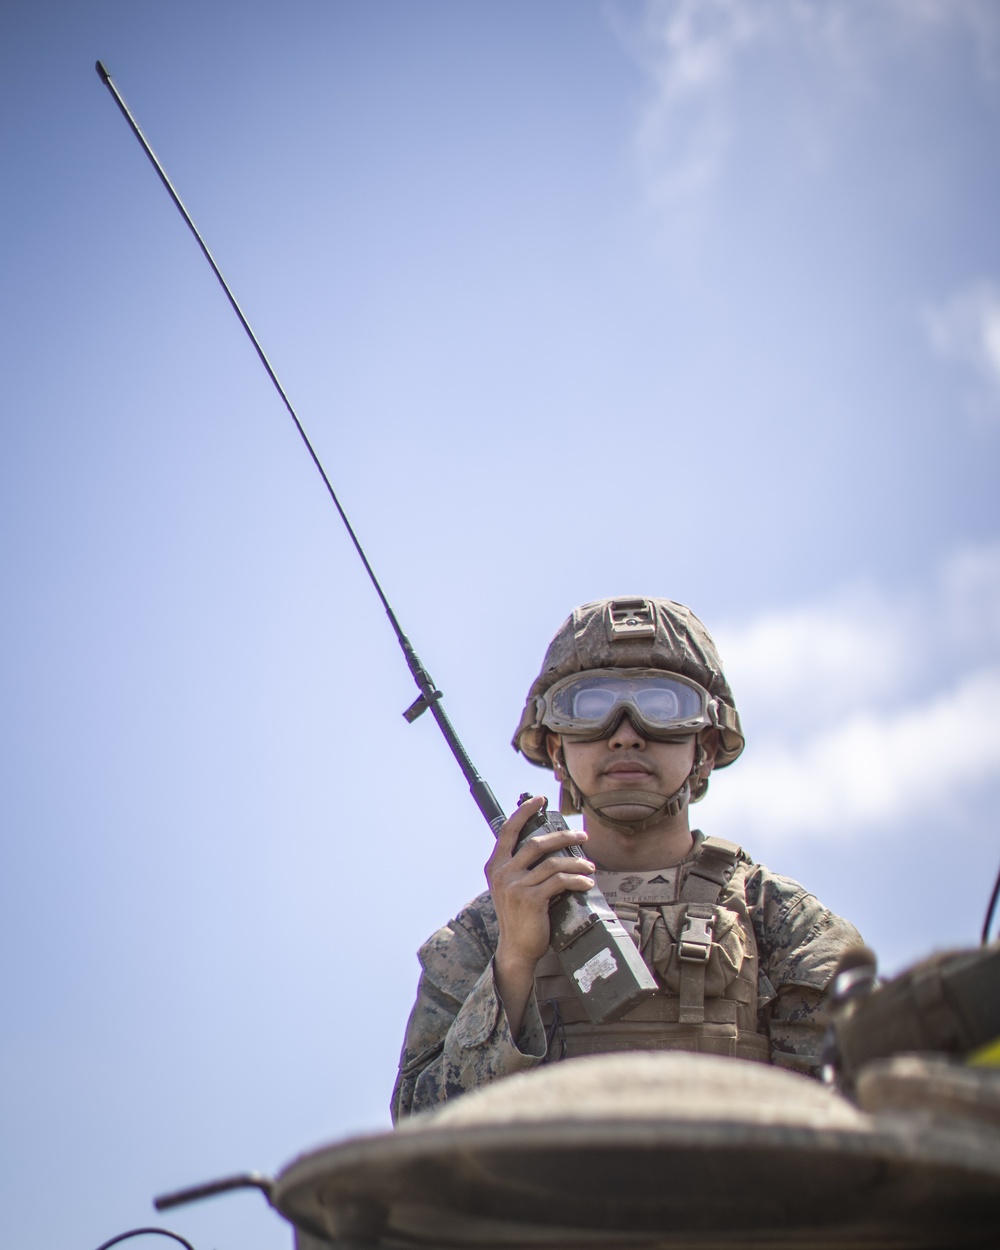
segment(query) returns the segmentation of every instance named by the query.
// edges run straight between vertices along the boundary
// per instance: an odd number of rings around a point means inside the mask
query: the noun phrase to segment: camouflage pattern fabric
[[[428,940],[418,952],[422,969],[417,998],[408,1022],[391,1109],[394,1122],[498,1079],[536,1067],[548,1059],[545,1033],[534,994],[530,1000],[518,1038],[512,1037],[495,985],[492,962],[498,939],[498,924],[490,895],[484,892]],[[757,994],[760,1031],[770,1039],[770,1063],[797,1072],[818,1076],[820,1050],[825,1029],[824,994],[844,950],[863,944],[857,929],[822,906],[804,887],[746,858],[745,897],[759,951]],[[703,835],[697,833],[689,860],[696,856]]]

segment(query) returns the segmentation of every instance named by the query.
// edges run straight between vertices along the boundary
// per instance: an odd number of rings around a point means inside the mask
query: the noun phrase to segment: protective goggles
[[[554,732],[582,739],[598,739],[612,733],[623,713],[627,712],[637,729],[652,740],[668,740],[685,737],[717,723],[715,700],[697,683],[680,675],[656,669],[616,669],[590,670],[560,679],[539,698],[538,722]]]

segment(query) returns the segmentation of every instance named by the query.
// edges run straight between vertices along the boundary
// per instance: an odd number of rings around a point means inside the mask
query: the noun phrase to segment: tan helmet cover
[[[685,605],[663,598],[621,597],[594,601],[577,607],[557,632],[546,653],[540,674],[532,684],[512,745],[534,764],[551,767],[545,743],[546,729],[539,722],[538,697],[561,678],[590,669],[623,668],[659,668],[683,675],[703,686],[716,700],[716,718],[721,740],[714,767],[719,768],[734,762],[745,746],[739,718],[715,645],[702,622]]]

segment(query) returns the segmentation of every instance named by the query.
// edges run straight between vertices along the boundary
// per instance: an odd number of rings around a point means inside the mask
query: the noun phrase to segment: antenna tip
[[[110,80],[110,76],[107,70],[101,60],[97,60],[95,64],[95,69],[102,81],[107,85]]]

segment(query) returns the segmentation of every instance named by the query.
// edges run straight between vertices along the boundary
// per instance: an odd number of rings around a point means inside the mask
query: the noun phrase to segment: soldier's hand
[[[557,853],[586,841],[586,833],[578,830],[538,831],[517,848],[517,840],[526,822],[544,806],[545,798],[537,797],[525,802],[508,819],[501,828],[494,851],[484,868],[499,923],[499,943],[495,959],[497,967],[520,977],[526,972],[533,976],[535,965],[548,948],[550,941],[549,904],[555,896],[567,890],[585,891],[594,885],[594,864],[587,859]]]

